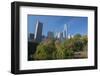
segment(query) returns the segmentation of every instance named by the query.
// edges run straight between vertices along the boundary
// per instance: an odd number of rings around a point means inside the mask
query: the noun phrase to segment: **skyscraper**
[[[64,28],[63,35],[65,39],[68,37],[68,27],[65,23]]]
[[[42,35],[43,23],[41,23],[41,22],[37,20],[35,31],[34,39],[36,42],[40,42],[42,39]]]
[[[48,35],[47,37],[50,38],[54,38],[54,32],[50,32],[49,30]]]
[[[34,39],[34,34],[32,33],[30,33],[28,39],[30,40],[28,41],[33,41]]]
[[[57,39],[62,40],[63,40],[63,32],[58,32],[57,35]]]

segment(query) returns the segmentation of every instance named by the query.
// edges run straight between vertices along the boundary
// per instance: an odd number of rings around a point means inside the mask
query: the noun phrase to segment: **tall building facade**
[[[65,23],[63,33],[63,38],[66,38],[64,39],[68,38],[68,27]]]
[[[54,32],[50,32],[50,30],[47,34],[47,37],[50,38],[54,38]]]
[[[33,41],[34,39],[34,34],[32,33],[30,33],[28,39],[30,40],[28,41]]]
[[[35,32],[34,39],[36,42],[41,42],[42,39],[42,35],[43,23],[41,23],[41,22],[37,20]]]

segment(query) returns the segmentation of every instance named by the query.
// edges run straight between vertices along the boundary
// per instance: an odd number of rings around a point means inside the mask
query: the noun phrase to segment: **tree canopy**
[[[35,60],[46,60],[59,59],[63,59],[74,58],[74,55],[76,52],[87,51],[87,46],[88,40],[86,35],[82,36],[80,34],[76,34],[73,38],[67,39],[63,41],[62,41],[55,39],[47,39],[41,42],[37,47],[35,54],[33,56]]]

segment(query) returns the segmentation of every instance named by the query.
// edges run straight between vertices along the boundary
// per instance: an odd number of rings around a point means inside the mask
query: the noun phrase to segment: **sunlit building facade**
[[[36,42],[41,42],[42,39],[42,35],[43,23],[41,23],[41,22],[37,20],[35,32],[34,39]]]

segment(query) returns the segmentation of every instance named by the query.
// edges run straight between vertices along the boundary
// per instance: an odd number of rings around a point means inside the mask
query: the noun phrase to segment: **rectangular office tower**
[[[41,42],[42,39],[42,35],[43,23],[41,23],[41,22],[37,20],[35,31],[34,41],[35,40],[37,42]]]
[[[48,34],[47,37],[50,38],[54,38],[54,32],[50,32],[50,31],[46,34]]]

